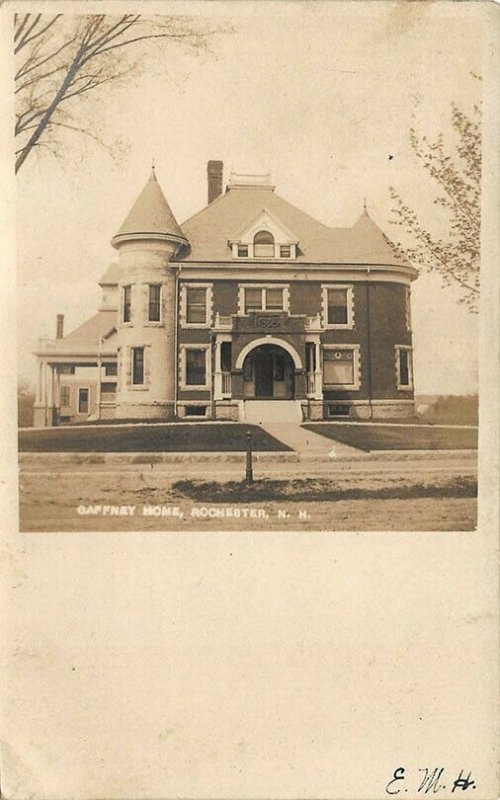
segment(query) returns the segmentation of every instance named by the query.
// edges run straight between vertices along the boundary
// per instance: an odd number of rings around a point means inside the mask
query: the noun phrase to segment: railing
[[[229,315],[222,315],[217,312],[215,316],[215,323],[214,328],[220,330],[226,330],[230,331],[232,328],[232,317]]]
[[[231,373],[225,371],[223,372],[214,372],[214,399],[231,398]]]

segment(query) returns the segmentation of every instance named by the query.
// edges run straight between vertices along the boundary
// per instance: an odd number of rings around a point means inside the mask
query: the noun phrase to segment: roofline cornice
[[[160,241],[164,243],[171,243],[176,244],[179,246],[185,246],[189,244],[187,238],[174,234],[155,232],[134,232],[130,233],[116,234],[111,240],[111,245],[117,249],[123,243],[138,241]]]
[[[223,273],[233,271],[243,274],[250,279],[258,273],[263,271],[277,273],[281,276],[288,277],[301,271],[310,274],[317,272],[336,271],[344,273],[353,272],[362,273],[369,276],[373,273],[389,272],[395,275],[400,274],[413,281],[418,277],[419,273],[414,267],[404,265],[384,264],[355,264],[343,262],[293,263],[281,261],[277,262],[273,261],[256,263],[248,261],[237,262],[203,261],[184,261],[180,260],[176,262],[181,269],[186,268],[190,270],[210,270],[215,271],[219,270]]]

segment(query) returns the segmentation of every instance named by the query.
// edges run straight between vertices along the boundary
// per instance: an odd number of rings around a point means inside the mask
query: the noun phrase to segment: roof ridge
[[[321,226],[328,230],[331,228],[324,223],[318,220],[310,214],[289,201],[282,197],[281,195],[274,193],[274,196],[281,201],[285,203],[296,211],[305,216],[316,224]]]
[[[226,192],[221,192],[221,194],[210,203],[208,203],[203,207],[181,223],[180,224],[181,230],[183,225],[187,224],[209,208],[214,206],[228,194],[227,190]]]

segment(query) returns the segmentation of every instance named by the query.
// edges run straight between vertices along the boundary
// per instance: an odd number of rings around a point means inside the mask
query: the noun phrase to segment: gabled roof
[[[117,324],[117,310],[100,310],[93,316],[68,335],[64,337],[64,342],[83,343],[94,343],[97,345],[100,339],[107,338],[111,333]]]
[[[266,208],[262,208],[254,218],[246,222],[244,226],[234,233],[229,239],[230,242],[236,242],[243,241],[246,236],[253,231],[262,227],[270,228],[273,233],[273,229],[283,237],[283,243],[296,243],[298,238],[293,232],[289,231],[287,227]]]
[[[268,188],[250,187],[240,188],[234,187],[182,224],[183,231],[190,244],[191,250],[184,261],[228,262],[233,260],[228,241],[253,220],[264,208],[299,238],[299,253],[294,263],[324,263],[408,265],[365,210],[354,226],[350,228],[331,228],[321,223],[283,199]]]
[[[126,237],[149,234],[165,236],[171,236],[182,239],[186,239],[177,222],[161,189],[157,180],[153,169],[149,179],[135,202],[117,234],[113,238],[113,243],[121,237]]]

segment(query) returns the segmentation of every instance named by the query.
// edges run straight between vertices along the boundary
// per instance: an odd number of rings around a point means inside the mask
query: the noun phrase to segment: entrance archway
[[[245,357],[243,363],[243,394],[246,399],[294,399],[294,362],[289,352],[279,345],[273,344],[262,344],[253,348]]]

